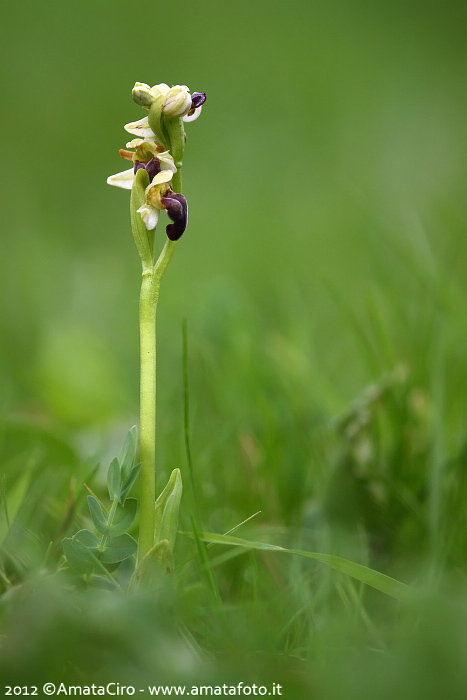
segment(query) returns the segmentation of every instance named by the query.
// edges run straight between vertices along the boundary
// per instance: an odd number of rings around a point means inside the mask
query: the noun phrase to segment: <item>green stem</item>
[[[172,181],[172,187],[173,191],[178,193],[182,193],[182,181],[181,170],[178,170],[174,175]]]
[[[137,173],[133,187],[131,208],[133,234],[142,262],[142,281],[139,306],[140,340],[140,456],[141,466],[140,479],[141,487],[138,562],[149,552],[154,545],[156,479],[156,315],[161,280],[175,250],[176,243],[167,239],[156,264],[153,260],[153,233],[146,230],[137,209],[144,201],[144,189],[147,185],[147,175],[140,175],[141,169]],[[169,130],[172,151],[178,170],[173,179],[173,190],[181,193],[182,184],[180,171],[184,145],[184,131],[182,119],[168,120],[174,123]]]
[[[143,270],[139,309],[140,335],[140,458],[142,465],[140,475],[141,492],[138,561],[154,546],[154,522],[155,476],[156,406],[156,312],[159,289],[155,290],[154,268]]]
[[[139,562],[154,545],[155,512],[154,508],[156,488],[156,460],[155,456],[156,444],[156,313],[161,281],[175,249],[177,243],[167,240],[156,264],[149,268],[143,269],[139,311],[140,329],[140,459],[142,464],[140,476],[141,482],[140,517],[138,560]]]
[[[183,162],[183,156],[185,144],[185,133],[183,120],[180,118],[173,118],[171,119],[166,119],[165,122],[170,139],[171,146],[170,147],[171,153],[178,171],[174,175],[172,185],[174,192],[182,193],[181,171]]]

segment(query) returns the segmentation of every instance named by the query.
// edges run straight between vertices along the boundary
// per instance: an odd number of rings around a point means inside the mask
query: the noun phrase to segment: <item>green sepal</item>
[[[117,458],[121,468],[123,484],[130,474],[136,459],[138,440],[138,432],[135,424],[128,432],[125,438]]]
[[[87,498],[88,505],[93,522],[96,529],[102,534],[107,534],[107,519],[101,506],[97,500],[94,496],[88,495]]]
[[[140,463],[133,467],[129,476],[127,480],[122,484],[120,501],[123,506],[127,497],[140,472],[142,464]]]
[[[182,492],[182,478],[179,468],[173,470],[168,482],[166,486],[156,501],[155,506],[155,524],[154,541],[156,545],[161,541],[167,539],[172,550],[174,549],[175,541],[178,529],[179,509]]]
[[[145,190],[149,183],[149,176],[147,172],[144,168],[140,168],[137,172],[134,179],[131,192],[130,205],[131,227],[136,246],[143,265],[149,267],[153,264],[153,231],[148,231],[140,215],[137,210],[146,202],[145,195]]]
[[[126,501],[124,506],[118,505],[113,516],[111,524],[108,522],[106,531],[110,538],[114,538],[119,536],[128,531],[133,523],[136,516],[138,501],[134,498],[128,498]]]
[[[153,589],[161,583],[161,574],[172,574],[174,569],[173,554],[169,541],[165,539],[154,545],[142,559],[136,568],[131,579],[129,586],[129,590],[138,587],[148,590]]]
[[[81,574],[89,574],[95,569],[97,561],[94,553],[101,542],[98,537],[88,530],[81,530],[71,538],[65,538],[62,542],[64,552],[69,565],[76,571]]]
[[[170,150],[170,140],[162,110],[165,102],[165,96],[162,92],[156,98],[151,105],[148,116],[148,123],[155,135],[157,142],[164,146],[165,150]]]
[[[137,551],[137,543],[129,534],[124,534],[110,539],[106,541],[105,549],[101,552],[100,561],[106,564],[110,564],[120,562],[132,556]]]
[[[107,475],[107,485],[109,496],[112,501],[116,499],[120,501],[121,493],[120,485],[121,477],[121,471],[119,462],[117,458],[114,458],[110,463]]]

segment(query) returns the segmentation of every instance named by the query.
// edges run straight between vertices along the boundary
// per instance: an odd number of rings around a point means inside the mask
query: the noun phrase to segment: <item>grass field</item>
[[[465,7],[455,0],[442,6],[410,0],[381,5],[362,0],[326,2],[238,2],[224,7],[207,0],[130,8],[121,2],[25,4],[6,8],[2,37],[3,144],[0,303],[0,685],[42,689],[43,684],[134,686],[136,696],[150,697],[146,686],[257,686],[292,699],[461,699],[466,695],[467,563],[467,324],[467,135]],[[61,541],[91,524],[84,483],[107,505],[106,470],[128,430],[138,421],[138,302],[140,267],[129,227],[128,196],[105,185],[106,176],[119,170],[124,123],[141,117],[129,94],[135,81],[181,83],[208,94],[201,119],[188,125],[183,177],[191,219],[163,282],[158,315],[158,391],[157,486],[160,491],[174,468],[182,471],[184,489],[173,576],[163,577],[152,592],[132,594],[88,586],[65,566]],[[132,573],[130,559],[118,572],[123,589]],[[333,555],[325,563],[302,553]],[[228,541],[214,541],[240,524]]]

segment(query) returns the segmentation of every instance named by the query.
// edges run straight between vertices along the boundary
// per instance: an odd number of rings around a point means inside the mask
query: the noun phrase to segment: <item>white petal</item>
[[[172,157],[169,151],[166,151],[162,153],[157,153],[156,155],[160,162],[161,166],[161,170],[171,170],[175,174],[177,170]]]
[[[172,170],[161,170],[160,172],[156,174],[152,181],[152,182],[149,187],[159,184],[170,182],[172,179],[173,174]]]
[[[148,143],[154,147],[155,149],[157,145],[155,138],[151,137],[145,137],[144,139],[142,138],[136,138],[131,141],[126,143],[126,148],[135,148],[139,145],[143,144],[144,143]]]
[[[141,138],[136,138],[131,141],[126,143],[126,148],[135,148],[139,145],[143,143],[144,143],[145,140]]]
[[[107,184],[116,186],[122,188],[127,189],[131,189],[133,184],[134,178],[134,168],[112,175],[107,178]]]
[[[159,158],[160,162],[161,171],[169,171],[173,174],[172,175],[176,173],[177,169],[173,161],[164,161],[160,159]]]
[[[183,121],[186,122],[190,122],[196,120],[200,115],[202,108],[202,106],[195,108],[194,112],[191,116],[187,115],[183,116]]]
[[[142,137],[153,137],[155,136],[151,128],[149,126],[148,119],[149,118],[145,117],[135,122],[124,125],[124,129],[129,133]]]
[[[152,207],[147,204],[143,204],[137,211],[140,215],[148,231],[149,230],[155,229],[157,224],[159,215],[159,211]]]

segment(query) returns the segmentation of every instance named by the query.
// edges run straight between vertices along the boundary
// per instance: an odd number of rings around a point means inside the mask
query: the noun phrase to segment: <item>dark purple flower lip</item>
[[[157,157],[153,157],[150,161],[146,163],[139,161],[135,161],[134,166],[134,173],[143,168],[147,170],[150,180],[151,181],[161,170],[160,162]]]
[[[192,96],[192,100],[191,109],[195,109],[201,106],[205,103],[206,99],[206,94],[202,92],[193,92],[191,98]]]
[[[135,174],[141,169],[145,169],[146,164],[140,161],[135,161],[134,164],[134,174]]]
[[[157,157],[153,157],[148,163],[146,163],[145,168],[147,171],[151,182],[155,175],[157,174],[161,171],[161,167],[159,159]]]
[[[181,237],[187,227],[188,215],[188,210],[186,198],[181,194],[170,191],[165,196],[161,197],[161,203],[166,209],[169,217],[173,223],[166,226],[166,234],[171,241],[176,241]]]

